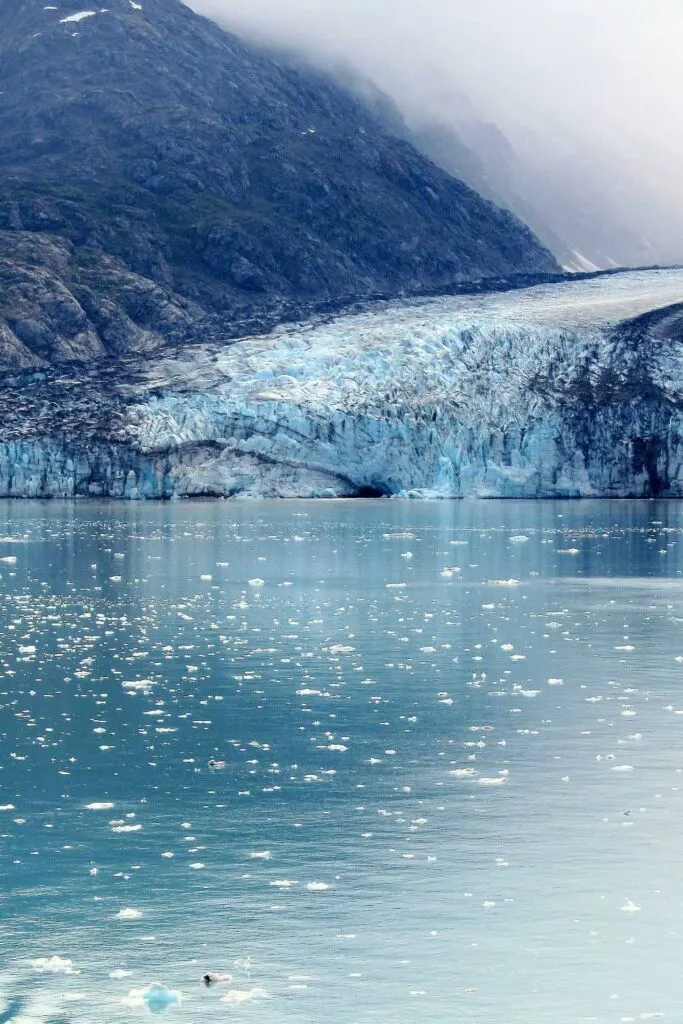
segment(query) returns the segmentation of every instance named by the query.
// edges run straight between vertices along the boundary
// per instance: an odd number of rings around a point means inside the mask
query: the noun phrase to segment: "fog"
[[[683,95],[683,7],[678,0],[191,0],[191,7],[239,33],[276,44],[301,48],[321,61],[348,60],[396,100],[410,123],[435,120],[456,125],[469,118],[496,124],[525,158],[548,168],[567,158],[583,168],[581,187],[589,183],[607,191],[631,229],[646,232],[670,255],[683,221],[683,134],[680,130]],[[683,236],[676,255],[683,259]]]

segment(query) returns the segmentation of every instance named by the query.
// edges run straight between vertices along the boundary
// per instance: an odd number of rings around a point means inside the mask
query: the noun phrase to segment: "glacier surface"
[[[79,371],[16,374],[5,387],[0,441],[0,496],[62,497],[80,495],[149,498],[200,496],[291,497],[407,496],[414,497],[547,497],[683,495],[683,276],[683,269],[626,273],[505,293],[384,304],[323,323],[283,327],[269,335],[224,345],[200,345],[121,369],[114,381],[79,380]]]

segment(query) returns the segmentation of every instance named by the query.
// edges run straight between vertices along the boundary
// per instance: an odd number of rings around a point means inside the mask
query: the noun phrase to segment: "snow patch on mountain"
[[[96,15],[98,12],[91,10],[78,12],[60,19],[60,24],[78,23],[85,19]]]

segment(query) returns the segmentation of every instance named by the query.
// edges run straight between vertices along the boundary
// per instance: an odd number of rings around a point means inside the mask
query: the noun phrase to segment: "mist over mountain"
[[[413,139],[432,159],[529,223],[565,266],[574,269],[683,261],[683,141],[676,127],[680,121],[681,76],[678,41],[683,37],[683,10],[662,0],[601,0],[520,0],[512,5],[504,0],[391,0],[291,0],[287,4],[261,0],[189,0],[194,7],[273,45],[296,47],[326,66],[344,61],[392,97],[414,134]]]

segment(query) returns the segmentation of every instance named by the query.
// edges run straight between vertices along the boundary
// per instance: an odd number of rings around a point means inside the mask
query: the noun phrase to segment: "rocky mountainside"
[[[528,130],[519,130],[514,143],[496,124],[486,121],[467,95],[449,85],[426,109],[408,104],[406,110],[349,62],[333,61],[324,65],[337,82],[360,99],[393,134],[405,139],[437,165],[498,206],[509,211],[526,224],[555,257],[566,272],[572,274],[626,267],[663,266],[680,263],[683,255],[683,222],[654,188],[636,180],[622,164],[615,179],[613,162],[605,155],[590,154],[564,140],[560,152],[554,139],[540,137]]]
[[[0,10],[0,362],[0,366],[17,367],[149,353],[163,343],[238,336],[317,309],[333,308],[357,299],[453,289],[479,279],[558,273],[556,261],[523,224],[430,162],[337,83],[310,69],[298,68],[246,44],[176,0],[108,0],[106,8],[79,6],[84,0],[3,0]]]
[[[267,336],[167,351],[151,360],[129,357],[85,367],[50,367],[1,377],[0,496],[33,497],[94,496],[136,498],[214,497],[336,497],[398,495],[417,497],[472,497],[683,496],[683,270],[617,274],[499,294],[374,304],[373,310],[321,322],[281,327]]]

